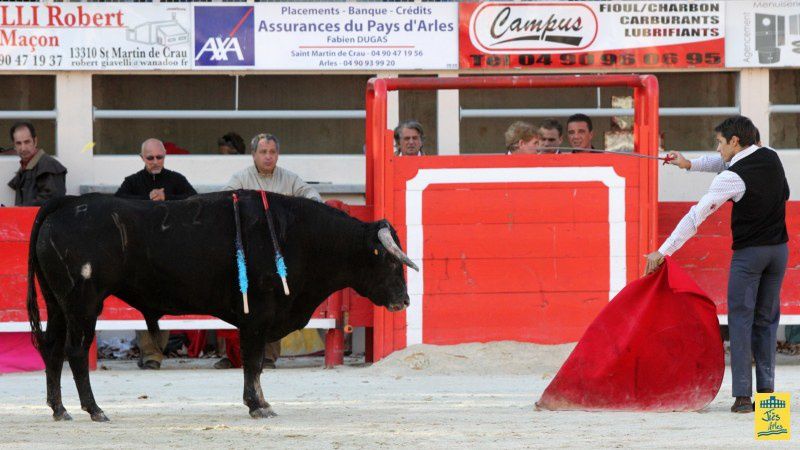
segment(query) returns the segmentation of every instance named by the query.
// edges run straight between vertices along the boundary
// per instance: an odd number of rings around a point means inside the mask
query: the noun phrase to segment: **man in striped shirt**
[[[675,158],[671,163],[691,171],[718,172],[707,192],[690,210],[658,250],[647,255],[646,274],[656,270],[663,262],[665,255],[671,255],[696,233],[700,224],[726,201],[733,201],[731,223],[733,242],[733,251],[728,284],[728,323],[730,335],[733,394],[736,398],[731,412],[744,413],[753,412],[751,357],[756,362],[756,392],[774,392],[774,378],[777,328],[780,314],[780,291],[788,258],[788,236],[785,220],[785,204],[789,197],[789,188],[780,159],[774,150],[756,145],[759,141],[758,130],[747,117],[737,116],[725,120],[715,128],[719,156],[709,156],[688,160],[676,151],[671,153]]]

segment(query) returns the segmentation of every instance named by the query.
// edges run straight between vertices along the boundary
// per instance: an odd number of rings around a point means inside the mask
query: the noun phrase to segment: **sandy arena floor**
[[[44,372],[0,376],[0,428],[3,448],[257,448],[342,448],[413,447],[434,448],[673,447],[743,448],[753,446],[753,415],[735,415],[727,412],[731,402],[728,372],[719,395],[706,410],[698,413],[600,413],[535,411],[534,405],[572,346],[543,346],[505,342],[441,347],[423,345],[407,349],[374,366],[352,365],[333,370],[321,370],[321,359],[282,360],[278,369],[261,375],[265,393],[279,417],[266,420],[251,419],[242,403],[242,371],[211,369],[212,360],[166,360],[161,372],[141,371],[130,361],[100,362],[107,368],[91,374],[96,398],[112,422],[103,424],[93,423],[81,409],[70,371],[66,369],[62,380],[65,406],[75,419],[71,422],[53,422],[45,402]],[[800,366],[794,356],[778,366],[778,385],[782,391],[800,393]],[[792,398],[793,436],[800,434],[799,397]],[[797,445],[798,436],[788,443],[768,443],[771,449]]]

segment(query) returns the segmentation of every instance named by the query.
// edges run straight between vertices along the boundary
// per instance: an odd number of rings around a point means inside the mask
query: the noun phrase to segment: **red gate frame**
[[[563,75],[559,76],[515,76],[436,78],[373,78],[368,81],[366,92],[366,206],[372,210],[374,220],[394,216],[394,198],[392,194],[393,164],[393,132],[387,128],[387,103],[389,91],[410,90],[546,88],[573,87],[628,87],[634,90],[634,151],[644,155],[657,156],[659,141],[658,107],[659,99],[657,78],[652,75]],[[646,180],[646,189],[640,189],[640,236],[646,236],[641,242],[639,251],[643,254],[656,247],[658,223],[657,183],[658,167],[655,159],[649,160],[641,159],[639,180]],[[405,330],[405,314],[390,313],[383,308],[374,308],[372,346],[372,358],[376,361],[406,346],[396,338],[398,330]],[[638,259],[639,271],[643,270],[643,261]]]

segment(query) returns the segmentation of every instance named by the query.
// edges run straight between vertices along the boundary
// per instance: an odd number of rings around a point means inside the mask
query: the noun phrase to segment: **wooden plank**
[[[612,167],[619,176],[626,178],[630,186],[638,186],[639,172],[639,158],[622,155],[600,154],[570,154],[548,155],[468,155],[424,157],[420,158],[393,158],[394,180],[406,180],[416,177],[420,169],[459,169],[482,168],[513,168],[536,167]]]
[[[609,216],[608,205],[610,191],[599,183],[590,182],[570,183],[559,183],[560,187],[540,187],[538,183],[510,183],[508,188],[499,187],[509,183],[475,185],[466,183],[439,185],[432,185],[422,193],[422,221],[426,224],[505,223],[550,223],[607,221]],[[638,201],[635,188],[625,189],[625,217],[628,222],[639,222]],[[393,223],[406,223],[406,195],[404,191],[394,191],[395,214]]]
[[[609,291],[609,257],[559,258],[545,257],[543,258],[500,258],[431,260],[424,263],[424,286],[426,294],[460,293],[559,292],[590,291]],[[631,256],[627,258],[627,264],[635,263],[635,257]]]
[[[597,291],[575,291],[567,293],[556,292],[542,293],[507,293],[431,294],[425,296],[424,305],[423,338],[426,343],[443,345],[467,342],[484,342],[502,340],[513,340],[546,344],[559,344],[578,340],[588,325],[607,303],[607,292]]]
[[[472,258],[574,257],[581,256],[608,256],[609,248],[609,223],[564,223],[548,224],[540,223],[504,224],[479,223],[458,225],[424,225],[424,255],[425,259]]]

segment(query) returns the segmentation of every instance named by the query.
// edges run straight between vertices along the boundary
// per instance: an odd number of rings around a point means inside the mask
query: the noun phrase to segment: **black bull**
[[[286,296],[276,269],[273,247],[260,194],[255,191],[239,191],[241,226],[249,284],[249,314],[244,314],[236,266],[235,243],[235,220],[231,192],[198,195],[182,201],[160,202],[121,199],[105,195],[67,197],[49,202],[39,211],[32,228],[29,256],[27,306],[35,343],[46,365],[47,399],[56,420],[72,419],[62,404],[60,378],[65,355],[72,370],[82,407],[96,421],[108,420],[93,398],[88,371],[88,351],[94,337],[96,322],[106,297],[115,295],[142,313],[151,333],[158,330],[158,319],[164,315],[201,314],[216,316],[240,329],[244,379],[244,402],[253,417],[268,417],[274,414],[261,389],[260,378],[265,343],[277,340],[306,325],[317,307],[333,292],[350,286],[376,304],[397,312],[409,304],[403,268],[404,263],[416,268],[398,246],[396,233],[386,221],[364,223],[326,205],[304,199],[267,194],[278,243],[285,257],[290,295]],[[35,290],[34,273],[39,282],[47,308],[47,332],[42,332]]]

